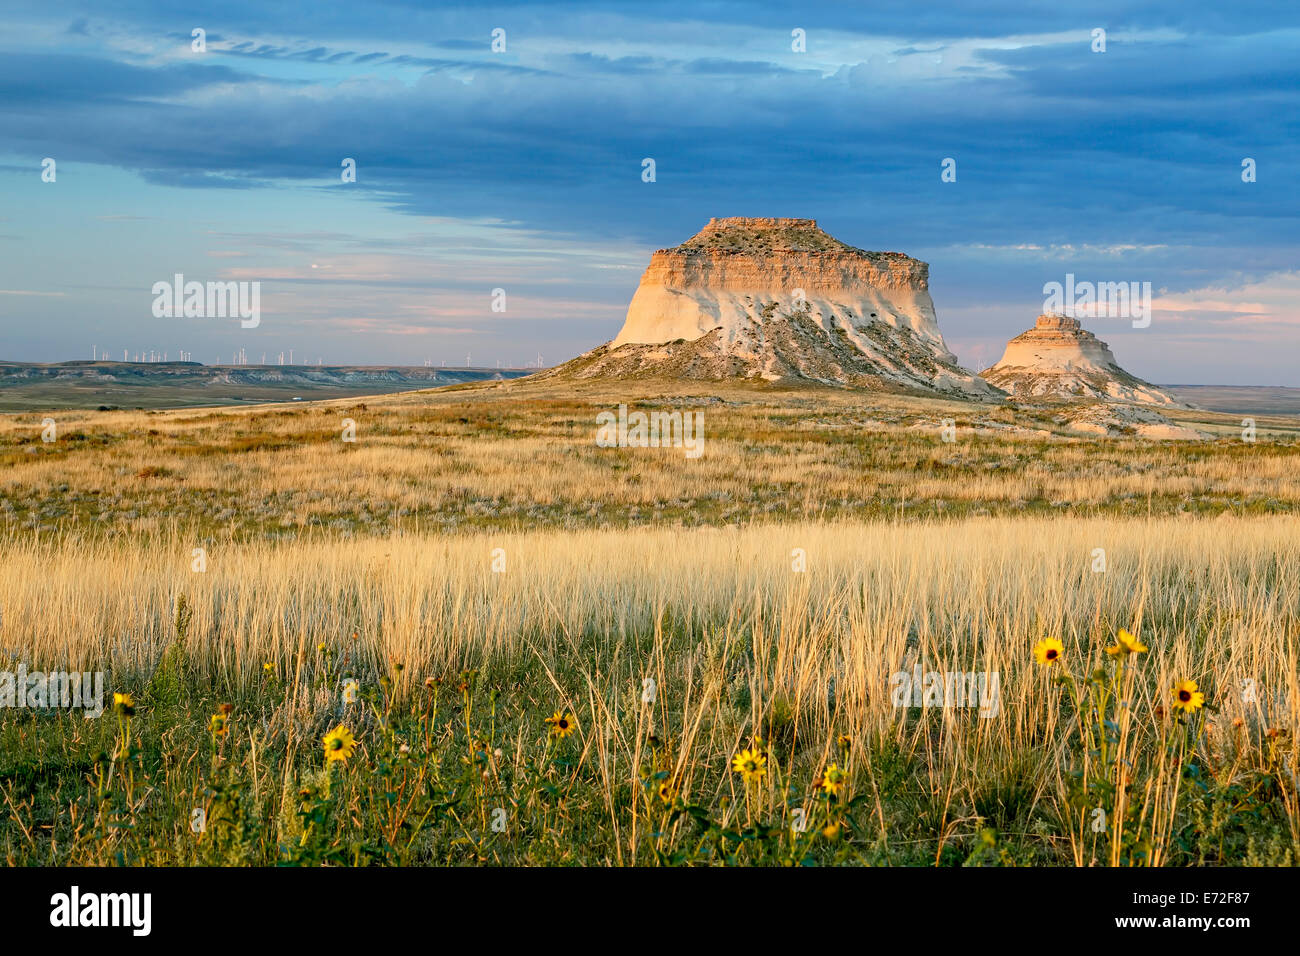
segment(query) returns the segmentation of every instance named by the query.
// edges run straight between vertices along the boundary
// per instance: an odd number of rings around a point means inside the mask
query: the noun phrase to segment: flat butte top
[[[837,240],[818,227],[815,219],[726,217],[710,219],[707,225],[691,238],[675,247],[659,250],[659,253],[738,255],[758,255],[780,253],[826,253],[866,257],[906,260],[912,258],[897,252],[876,252],[859,249]]]

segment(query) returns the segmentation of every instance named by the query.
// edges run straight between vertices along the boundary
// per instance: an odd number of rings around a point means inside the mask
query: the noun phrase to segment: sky
[[[1130,372],[1157,383],[1300,385],[1300,5],[1290,2],[1029,2],[869,4],[657,0],[653,3],[316,3],[6,2],[0,16],[0,361],[56,361],[154,353],[209,363],[289,359],[302,364],[553,365],[613,338],[652,251],[684,242],[714,216],[814,217],[828,233],[860,249],[901,251],[928,262],[940,330],[965,366],[982,370],[1043,310],[1045,282],[1151,282],[1154,313],[1144,329],[1118,318],[1084,319]],[[187,280],[260,282],[260,320],[154,315],[155,283]]]

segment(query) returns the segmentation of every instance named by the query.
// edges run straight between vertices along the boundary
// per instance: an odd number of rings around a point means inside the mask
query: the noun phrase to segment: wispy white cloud
[[[1156,321],[1227,323],[1240,328],[1285,326],[1300,334],[1300,270],[1274,273],[1263,278],[1235,284],[1218,283],[1177,293],[1162,291],[1151,303]]]

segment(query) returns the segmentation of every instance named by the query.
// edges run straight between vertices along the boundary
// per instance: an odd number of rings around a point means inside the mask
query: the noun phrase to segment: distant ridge
[[[82,407],[162,408],[201,405],[246,404],[359,396],[523,377],[532,370],[409,366],[205,365],[191,361],[132,363],[86,360],[73,360],[56,363],[25,363],[0,360],[0,409],[15,410],[30,408]]]

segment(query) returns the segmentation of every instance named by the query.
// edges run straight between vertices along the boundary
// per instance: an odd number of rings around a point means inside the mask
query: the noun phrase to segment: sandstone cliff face
[[[1019,398],[1096,399],[1144,404],[1175,406],[1179,404],[1172,396],[1120,369],[1107,344],[1082,328],[1078,319],[1050,313],[1038,316],[1034,327],[1010,340],[1001,361],[979,374],[989,382]]]
[[[928,289],[928,264],[899,253],[862,251],[830,237],[810,219],[713,218],[702,231],[680,246],[655,252],[630,305],[623,328],[612,342],[576,360],[565,372],[582,376],[655,373],[701,378],[749,377],[770,381],[801,380],[881,388],[911,388],[982,397],[999,395],[986,382],[957,366],[940,333]]]

